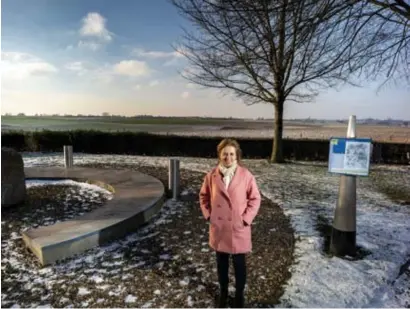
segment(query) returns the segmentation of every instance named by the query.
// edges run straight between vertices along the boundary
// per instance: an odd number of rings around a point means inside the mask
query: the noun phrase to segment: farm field
[[[74,117],[52,116],[39,117],[19,116],[2,116],[2,131],[14,130],[35,131],[46,129],[51,130],[75,130],[79,129],[107,131],[118,131],[149,132],[160,134],[172,134],[190,136],[242,137],[249,138],[273,138],[273,120],[253,120],[231,119],[203,118],[163,118],[157,117],[135,118],[113,117]],[[294,139],[328,139],[334,136],[345,136],[347,125],[342,123],[317,123],[297,121],[284,121],[284,137]],[[357,124],[357,136],[371,138],[375,141],[386,142],[410,143],[410,127],[362,124]]]

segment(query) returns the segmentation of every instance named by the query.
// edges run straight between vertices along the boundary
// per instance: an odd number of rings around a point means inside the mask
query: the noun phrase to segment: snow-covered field
[[[410,307],[410,274],[409,263],[403,267],[410,259],[410,205],[391,200],[380,188],[379,181],[375,181],[377,177],[403,191],[410,192],[410,168],[403,166],[378,166],[373,169],[370,178],[358,178],[357,201],[357,245],[369,253],[362,259],[353,260],[330,257],[323,252],[324,238],[315,227],[319,216],[331,224],[337,197],[339,176],[328,174],[325,164],[319,163],[314,164],[300,162],[284,165],[270,165],[262,160],[245,160],[244,162],[256,176],[262,194],[280,205],[289,217],[296,232],[296,262],[291,269],[292,276],[285,287],[285,292],[278,307]],[[100,162],[136,164],[141,163],[156,166],[167,166],[168,160],[164,157],[117,156],[107,155],[89,155],[75,154],[74,164],[82,164]],[[61,154],[24,154],[25,166],[63,166],[63,158]],[[181,158],[181,168],[197,171],[206,172],[215,164],[215,160],[192,158]],[[132,301],[134,295],[129,295],[126,301]],[[81,293],[87,294],[86,287]],[[76,261],[72,265],[74,271]]]

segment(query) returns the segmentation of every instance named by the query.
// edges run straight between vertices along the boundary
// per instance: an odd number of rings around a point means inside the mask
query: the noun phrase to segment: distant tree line
[[[78,118],[105,118],[109,117],[112,118],[135,119],[204,119],[227,120],[236,120],[243,121],[243,118],[227,117],[198,116],[171,116],[149,115],[144,114],[142,115],[134,115],[132,116],[118,115],[106,113],[102,113],[101,115],[93,114],[45,114],[43,113],[31,115],[27,115],[24,113],[18,113],[14,115],[11,113],[7,113],[2,116],[11,117],[15,116],[20,117],[55,117]]]

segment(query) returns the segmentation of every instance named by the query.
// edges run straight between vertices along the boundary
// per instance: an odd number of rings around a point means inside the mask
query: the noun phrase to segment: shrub
[[[42,130],[33,132],[13,131],[2,132],[2,146],[13,148],[18,151],[51,152],[63,151],[63,145],[72,145],[75,152],[98,154],[123,154],[157,156],[186,156],[211,158],[216,156],[216,148],[221,139],[220,137],[206,137],[163,135],[159,135],[142,132],[107,132],[91,130],[59,131]],[[302,140],[284,139],[283,146],[284,155],[286,159],[314,161],[327,161],[329,153],[329,140]],[[410,150],[410,144],[388,143],[374,142],[372,163],[399,164],[410,164],[408,157]],[[244,158],[255,159],[268,159],[272,150],[272,139],[261,139],[237,138],[243,150]]]

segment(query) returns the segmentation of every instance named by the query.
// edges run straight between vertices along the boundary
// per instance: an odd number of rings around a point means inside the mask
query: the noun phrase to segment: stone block
[[[1,193],[2,197],[1,202],[1,207],[3,208],[13,206],[23,202],[26,197],[26,189],[24,167],[24,163],[21,154],[14,150],[10,148],[2,147],[1,152]]]

